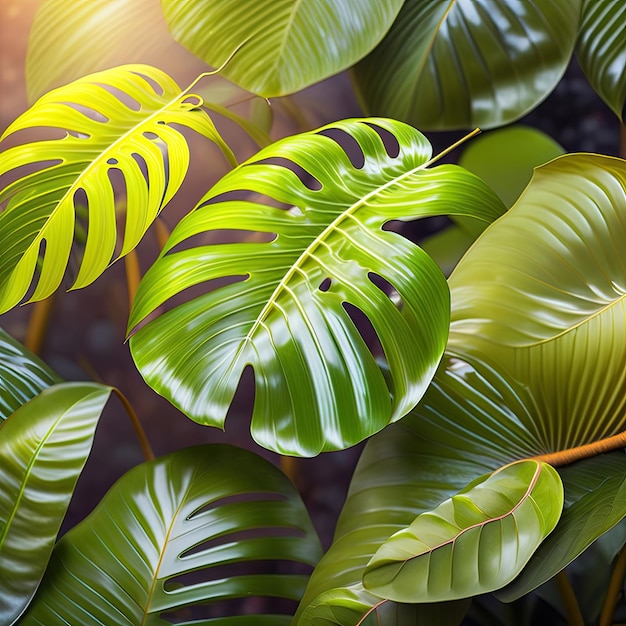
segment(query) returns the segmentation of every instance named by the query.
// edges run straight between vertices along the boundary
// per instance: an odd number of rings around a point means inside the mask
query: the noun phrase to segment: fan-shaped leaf
[[[448,311],[447,285],[438,267],[421,249],[383,226],[391,220],[409,220],[432,215],[463,214],[489,222],[503,210],[499,200],[480,179],[453,165],[427,169],[431,148],[422,135],[411,127],[385,119],[344,121],[273,144],[222,179],[175,229],[161,256],[144,277],[137,294],[129,323],[131,329],[183,289],[209,281],[228,279],[229,283],[171,310],[139,330],[130,340],[134,360],[148,383],[196,421],[221,427],[244,369],[252,364],[257,385],[251,433],[260,444],[283,453],[305,455],[350,446],[403,416],[417,403],[434,373],[446,342]],[[226,230],[260,232],[266,241],[204,245],[181,250],[192,237]],[[378,338],[391,375],[386,382],[374,355],[349,315],[356,308],[368,318],[373,329],[362,333]],[[263,193],[270,201],[232,200],[233,193]],[[381,135],[398,147],[398,156],[390,156]],[[359,166],[353,164],[340,142],[349,145]],[[275,201],[294,208],[287,210],[270,205]]]
[[[551,578],[568,565],[601,535],[609,530],[626,516],[626,455],[621,451],[584,460],[559,470],[567,496],[567,505],[555,530],[538,549],[520,575],[509,585],[497,593],[498,597],[507,602],[514,600],[531,591]]]
[[[29,99],[32,103],[47,91],[89,74],[122,64],[153,62],[157,52],[163,55],[175,45],[165,23],[159,0],[44,0],[36,14],[30,30],[26,68],[26,80]]]
[[[94,432],[102,410],[110,394],[110,388],[93,383],[62,383],[49,388],[11,415],[0,427],[0,472],[2,479],[0,490],[0,623],[12,624],[26,608],[42,578],[76,483],[91,449]]]
[[[449,281],[452,292],[453,308],[449,351],[462,357],[473,355],[489,362],[505,377],[530,390],[533,404],[528,406],[541,433],[541,447],[547,452],[582,446],[624,430],[626,387],[626,329],[624,325],[626,282],[626,254],[622,242],[626,237],[626,161],[591,155],[566,155],[536,170],[532,182],[515,206],[487,230],[457,266]]]
[[[626,4],[618,0],[583,0],[582,22],[576,51],[581,66],[591,84],[596,91],[618,116],[622,122],[626,124],[626,27]]]
[[[297,0],[228,0],[218,3],[195,0],[161,0],[166,19],[174,38],[213,67],[221,66],[238,47],[244,44],[224,70],[224,75],[249,91],[268,97],[278,96],[292,93],[348,68],[371,50],[382,38],[391,25],[402,4],[402,0],[311,0],[304,2]]]
[[[0,203],[9,201],[0,217],[0,248],[3,252],[0,264],[0,312],[6,311],[22,300],[34,279],[37,263],[41,262],[40,275],[30,300],[44,299],[59,286],[66,270],[78,222],[76,212],[83,193],[88,205],[88,228],[79,270],[72,288],[80,288],[94,281],[111,262],[134,248],[159,212],[179,188],[187,170],[189,154],[185,138],[176,125],[186,126],[214,140],[227,155],[232,155],[209,118],[198,106],[198,97],[186,95],[165,73],[150,67],[130,65],[91,75],[47,94],[13,123],[2,136],[3,141],[23,130],[45,126],[58,128],[64,136],[10,147],[0,154],[0,174],[12,173],[14,180],[0,190]],[[123,236],[117,235],[116,195],[111,177],[113,171],[121,172],[125,180],[126,208]]]
[[[505,124],[518,118],[538,104],[554,87],[566,69],[573,51],[579,24],[581,0],[536,0],[532,2],[512,2],[505,0],[407,0],[392,27],[380,45],[356,67],[354,73],[357,90],[366,113],[398,118],[426,129],[487,128]]]
[[[363,580],[364,587],[379,596],[400,602],[420,602],[453,600],[489,592],[500,588],[515,578],[543,540],[556,527],[563,505],[563,488],[558,473],[548,464],[529,460],[514,463],[478,479],[433,510],[420,514],[410,526],[392,535],[378,550],[365,569]]]
[[[270,463],[249,452],[227,446],[212,445],[185,449],[133,469],[116,484],[87,519],[64,536],[55,549],[45,578],[22,624],[80,624],[95,623],[123,625],[170,624],[161,616],[222,599],[264,596],[299,599],[307,577],[301,574],[279,573],[270,567],[262,573],[248,573],[252,567],[267,562],[276,569],[288,561],[311,565],[319,558],[320,546],[303,504],[291,483]],[[285,626],[291,619],[285,615],[244,615],[216,620],[215,623],[236,623],[242,626]],[[224,566],[245,563],[244,573],[235,570],[225,573]],[[182,615],[179,624],[200,623]]]
[[[47,387],[62,381],[59,377],[38,358],[3,330],[0,328],[0,423],[21,406],[36,396]]]

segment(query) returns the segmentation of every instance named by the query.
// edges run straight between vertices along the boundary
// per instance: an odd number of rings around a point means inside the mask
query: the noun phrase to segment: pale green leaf
[[[44,580],[21,625],[97,624],[123,626],[171,624],[163,615],[176,616],[178,624],[196,624],[192,606],[204,605],[204,613],[215,617],[207,623],[247,626],[287,626],[292,618],[277,611],[273,614],[218,617],[210,605],[220,600],[266,597],[298,600],[308,577],[287,567],[287,561],[299,564],[299,572],[314,565],[322,550],[305,508],[292,483],[271,463],[247,451],[228,446],[208,445],[184,449],[133,469],[119,480],[89,517],[65,535],[56,546]],[[241,563],[244,568],[230,567]]]
[[[62,380],[35,355],[0,328],[0,423],[11,414],[46,388]]]
[[[12,624],[27,607],[43,576],[77,480],[90,452],[96,425],[112,389],[95,383],[61,383],[45,390],[10,416],[0,427],[0,472],[2,479],[0,490],[0,623]]]
[[[89,74],[123,64],[153,62],[157,54],[164,55],[173,49],[175,43],[170,35],[161,10],[159,0],[44,0],[35,15],[30,31],[26,64],[26,81],[29,100],[33,102],[47,91]]]
[[[8,147],[0,154],[0,175],[9,173],[8,183],[0,191],[0,203],[8,203],[0,217],[0,313],[10,309],[23,299],[37,274],[36,285],[29,301],[43,299],[55,291],[64,277],[73,245],[85,245],[73,289],[91,284],[114,261],[134,248],[152,222],[182,184],[189,163],[189,151],[185,137],[176,126],[186,126],[215,141],[229,158],[234,159],[206,113],[199,108],[200,98],[183,93],[171,78],[159,70],[144,65],[129,65],[90,75],[47,94],[8,127],[2,138]],[[57,128],[52,138],[16,145],[10,143],[19,132],[41,127]],[[113,172],[121,172],[125,179],[124,221],[117,213],[118,199],[111,178]],[[88,225],[83,225],[75,214],[82,202],[80,193],[86,197]],[[86,242],[74,234],[87,227]],[[119,223],[123,223],[123,233],[117,234]]]
[[[576,51],[579,62],[589,81],[595,90],[617,115],[623,123],[626,123],[626,26],[626,4],[621,0],[583,0],[583,10],[579,38]]]
[[[162,0],[163,10],[170,29],[175,39],[213,67],[221,67],[236,50],[236,54],[222,71],[225,76],[250,91],[268,97],[284,95],[297,91],[348,68],[371,50],[382,38],[391,25],[402,4],[402,0],[270,0],[226,0],[219,2],[208,2],[201,0]]]
[[[256,388],[251,432],[258,443],[279,452],[306,456],[353,445],[406,414],[421,398],[444,351],[448,325],[447,285],[438,267],[420,248],[384,226],[390,221],[449,214],[466,215],[488,223],[504,210],[496,196],[481,180],[456,166],[446,165],[429,169],[430,145],[416,129],[388,119],[348,120],[276,142],[223,178],[177,226],[158,260],[144,276],[136,296],[129,323],[129,330],[187,288],[218,280],[214,290],[178,305],[138,330],[130,340],[134,360],[147,383],[198,422],[221,427],[245,367],[253,366]],[[372,328],[358,330],[345,303],[367,316]],[[216,243],[225,230],[242,234],[231,243]],[[384,355],[390,374],[386,381],[377,359]],[[260,195],[243,200],[233,198],[251,193]],[[382,354],[371,338],[380,341]]]
[[[365,111],[369,114],[389,116],[412,123],[423,129],[488,128],[511,122],[533,108],[550,93],[562,76],[570,60],[578,31],[581,0],[540,0],[528,1],[492,0],[407,0],[386,37],[376,49],[355,67],[354,74],[357,91]]]
[[[364,587],[376,595],[399,602],[435,602],[459,599],[490,592],[500,588],[515,578],[540,544],[555,527],[561,514],[563,503],[563,488],[558,473],[548,464],[529,460],[516,462],[493,473],[481,477],[431,511],[423,512],[406,529],[400,530],[383,543],[366,567],[363,577]]]

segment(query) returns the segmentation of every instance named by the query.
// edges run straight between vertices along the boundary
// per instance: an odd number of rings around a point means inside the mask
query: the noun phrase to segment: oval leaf
[[[26,63],[26,81],[29,100],[33,102],[48,90],[65,84],[88,74],[126,63],[148,62],[159,53],[163,56],[176,45],[168,32],[158,0],[43,0],[36,14],[30,30]]]
[[[504,0],[407,0],[387,36],[373,52],[355,67],[354,74],[357,91],[365,111],[372,114],[389,116],[412,123],[421,128],[436,130],[479,127],[488,128],[511,122],[530,110],[549,94],[563,74],[570,60],[578,31],[581,0],[536,0],[532,2],[512,2]]]
[[[0,473],[2,477],[0,492],[0,623],[12,624],[26,608],[42,578],[77,481],[91,449],[95,428],[112,389],[95,383],[62,383],[51,387],[11,415],[0,427]]]
[[[183,289],[217,279],[229,282],[160,316],[130,337],[133,357],[146,382],[196,421],[221,427],[244,369],[250,364],[254,368],[256,391],[251,433],[258,443],[279,452],[306,456],[353,445],[407,413],[418,401],[428,385],[445,346],[448,323],[447,285],[438,267],[420,248],[383,226],[391,220],[408,220],[434,215],[461,214],[489,222],[504,209],[495,195],[480,179],[453,165],[429,169],[430,145],[414,128],[388,120],[372,119],[341,122],[275,143],[222,179],[175,229],[162,254],[140,283],[129,322],[130,330]],[[223,234],[224,230],[260,233],[264,240],[188,247],[190,237]],[[369,337],[376,335],[389,366],[390,376],[386,382],[377,360],[381,352],[367,344],[349,314],[364,313],[371,325]],[[230,199],[233,192],[264,194],[267,202]],[[355,167],[341,142],[361,152],[362,163]],[[390,156],[381,135],[398,143],[399,155]],[[275,208],[273,201],[293,209]]]
[[[21,131],[44,126],[57,128],[64,136],[9,147],[0,153],[0,175],[10,173],[14,180],[0,189],[0,203],[9,202],[0,216],[0,312],[7,311],[24,298],[36,274],[40,273],[30,301],[43,299],[55,291],[63,279],[73,245],[84,247],[73,289],[91,284],[114,261],[134,248],[152,222],[182,184],[188,166],[189,152],[186,140],[176,125],[186,126],[215,141],[227,155],[232,156],[209,118],[199,107],[199,97],[186,95],[165,73],[148,66],[129,65],[91,75],[49,93],[10,125],[2,137],[5,141]],[[116,195],[111,178],[114,172],[122,172],[126,195],[123,234],[118,237],[117,228],[121,219],[116,213]],[[88,205],[83,219],[76,219],[83,203]],[[81,238],[78,233],[85,227],[88,232]]]
[[[3,330],[0,328],[0,423],[24,404],[36,396],[42,391],[53,384],[61,382],[60,378],[37,357]]]
[[[292,573],[275,573],[287,560],[311,566],[319,559],[321,549],[306,510],[294,487],[280,471],[267,461],[249,452],[227,446],[211,445],[182,450],[133,469],[118,481],[88,518],[65,535],[56,546],[45,578],[22,623],[54,625],[97,623],[118,625],[169,624],[161,615],[179,612],[177,624],[199,623],[189,619],[191,607],[197,604],[208,604],[222,599],[264,597],[299,599],[308,576]],[[286,626],[291,618],[285,615],[243,615],[233,618],[240,626]],[[245,564],[244,572],[234,569],[225,574],[225,566],[237,563]],[[264,573],[245,573],[262,566],[267,561]]]
[[[618,0],[583,0],[582,22],[576,51],[579,62],[589,81],[595,90],[616,114],[622,122],[626,124],[626,27],[626,4]]]
[[[433,510],[420,514],[409,527],[394,534],[380,547],[365,569],[363,580],[364,587],[377,595],[399,602],[434,602],[458,599],[495,591],[514,579],[543,540],[555,527],[560,517],[563,503],[563,488],[558,473],[546,463],[529,460],[515,463],[480,478]]]
[[[200,0],[161,0],[165,16],[174,38],[196,55],[214,67],[221,67],[236,50],[236,54],[223,70],[225,76],[250,91],[266,97],[285,95],[302,89],[349,67],[370,51],[382,38],[391,25],[402,4],[402,0],[286,0],[227,0],[217,3]]]

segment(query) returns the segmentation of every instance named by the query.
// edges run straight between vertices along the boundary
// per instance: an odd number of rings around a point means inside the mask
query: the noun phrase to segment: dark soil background
[[[95,283],[84,290],[57,294],[41,353],[42,358],[66,380],[98,378],[119,388],[129,399],[139,415],[157,456],[190,445],[212,442],[228,443],[254,450],[279,465],[280,458],[262,450],[252,441],[249,432],[249,390],[243,385],[231,410],[224,432],[193,423],[145,385],[135,368],[124,340],[128,309],[123,262],[117,264]],[[617,119],[595,94],[574,62],[553,94],[522,122],[545,131],[569,151],[588,151],[617,155],[619,150],[619,127]],[[126,414],[117,400],[112,399],[99,426],[92,454],[76,491],[64,528],[71,527],[89,513],[116,479],[142,460],[139,446]],[[361,446],[346,451],[293,462],[293,475],[326,548],[329,544]],[[24,67],[28,30],[40,0],[0,0],[0,132],[27,107],[24,80]],[[360,116],[347,75],[341,75],[293,97],[294,102],[300,106],[303,119],[295,120],[279,102],[274,105],[275,122],[272,134],[277,137],[346,117]],[[216,151],[201,141],[193,141],[191,170],[183,188],[162,215],[171,227],[226,170],[226,165]],[[168,72],[183,86],[205,69],[202,64],[178,46],[175,53],[148,61]],[[18,339],[24,340],[32,309],[30,305],[4,315],[0,325]],[[141,264],[144,272],[157,255],[155,238],[148,234],[140,249]],[[460,133],[427,134],[438,151],[459,137]],[[238,151],[239,156],[249,156],[254,147],[242,138]]]

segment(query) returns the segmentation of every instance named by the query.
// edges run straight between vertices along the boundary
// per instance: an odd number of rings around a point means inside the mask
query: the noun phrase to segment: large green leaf
[[[111,392],[111,388],[93,383],[63,383],[50,387],[10,416],[0,427],[0,473],[2,480],[0,491],[0,623],[12,624],[26,608],[42,578],[76,483],[91,449],[94,433],[102,410]]]
[[[519,118],[546,97],[560,79],[570,60],[578,31],[581,0],[540,0],[511,2],[507,0],[407,0],[387,36],[373,52],[355,67],[354,75],[357,91],[364,109],[368,114],[385,115],[406,121],[426,130],[499,126]]]
[[[73,244],[85,245],[73,288],[79,288],[91,283],[115,260],[134,248],[159,212],[181,185],[188,167],[189,152],[186,140],[178,126],[186,126],[215,141],[232,161],[232,154],[219,135],[209,117],[199,106],[199,98],[181,91],[171,78],[159,70],[144,65],[129,65],[87,76],[47,94],[8,127],[1,139],[10,145],[0,155],[0,175],[9,173],[8,183],[0,191],[0,203],[9,202],[0,216],[0,313],[8,310],[23,299],[33,282],[37,284],[29,300],[43,299],[55,291],[63,279]],[[52,138],[12,146],[20,132],[42,127],[53,127]],[[124,179],[125,206],[124,219],[116,213],[120,190],[115,191],[112,179],[120,171]],[[87,226],[76,219],[77,206],[88,204]],[[87,227],[86,241],[82,242],[74,232]],[[123,223],[123,234],[117,235],[117,225]]]
[[[565,568],[571,561],[588,547],[601,535],[616,525],[626,514],[626,459],[624,453],[620,451],[583,460],[559,470],[567,495],[567,505],[556,529],[539,548],[532,558],[528,566],[515,581],[498,592],[497,596],[505,601],[512,601],[531,591]]]
[[[516,204],[499,221],[490,226],[460,262],[450,278],[453,306],[449,351],[460,356],[478,356],[492,364],[504,376],[531,390],[532,402],[528,407],[541,434],[541,446],[544,452],[568,449],[624,431],[626,402],[626,327],[623,322],[626,311],[626,251],[622,243],[626,238],[626,161],[593,155],[567,155],[537,169],[529,187]]]
[[[224,75],[248,90],[267,97],[272,97],[292,93],[348,68],[366,54],[382,39],[402,5],[402,0],[256,0],[227,0],[220,2],[207,2],[203,0],[161,0],[166,19],[174,38],[213,67],[221,66],[237,49],[236,55],[224,69]]]
[[[299,599],[308,576],[287,571],[285,561],[312,566],[320,556],[319,542],[300,497],[288,479],[269,462],[249,452],[227,446],[209,445],[182,450],[131,470],[110,491],[86,520],[66,534],[56,546],[46,576],[21,625],[112,624],[118,625],[169,624],[163,615],[177,616],[177,624],[201,623],[276,626],[288,626],[291,616],[278,614],[246,615],[244,606],[236,617],[197,622],[192,607],[197,604],[206,605],[221,599],[264,597]],[[244,569],[225,569],[229,564],[244,564]]]
[[[3,330],[0,328],[0,423],[25,403],[33,398],[46,388],[62,380],[38,358]]]
[[[583,0],[583,9],[581,27],[576,51],[581,66],[591,84],[597,92],[616,114],[622,122],[626,124],[626,27],[626,4],[620,0]]]
[[[432,510],[420,514],[408,527],[397,532],[383,543],[366,567],[363,577],[364,587],[379,596],[399,602],[435,602],[460,599],[497,590],[515,578],[544,539],[555,527],[561,514],[563,503],[563,487],[557,471],[547,464],[532,459],[511,464],[491,474],[484,475]]]
[[[384,226],[391,220],[409,220],[433,215],[460,214],[490,222],[504,209],[495,195],[480,179],[453,165],[429,169],[430,145],[416,129],[387,119],[344,121],[273,144],[223,178],[177,226],[162,253],[139,285],[129,323],[130,329],[189,287],[216,280],[218,288],[184,303],[147,324],[130,338],[133,357],[146,382],[196,421],[221,427],[245,367],[253,366],[256,388],[251,434],[262,445],[282,453],[305,455],[351,446],[406,414],[420,399],[434,373],[446,343],[449,305],[446,282],[437,265],[418,247]],[[214,241],[226,231],[255,232],[256,241],[197,245],[212,234]],[[379,341],[390,370],[388,380],[382,374],[373,337]],[[371,329],[360,327],[366,341],[349,315],[356,310],[368,317]],[[250,192],[265,195],[266,201],[235,199]],[[345,144],[351,149],[356,166],[345,152]],[[395,141],[398,154],[390,156]]]
[[[149,62],[159,53],[163,55],[176,46],[168,31],[158,0],[44,0],[36,14],[30,30],[26,63],[26,80],[29,99],[32,103],[45,92],[91,73],[123,64]]]

